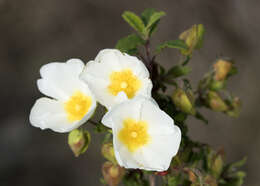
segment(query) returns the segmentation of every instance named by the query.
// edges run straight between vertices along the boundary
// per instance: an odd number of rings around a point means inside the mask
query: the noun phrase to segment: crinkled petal
[[[101,50],[95,59],[95,61],[88,62],[80,77],[87,83],[96,96],[98,102],[105,106],[109,110],[113,105],[118,104],[117,99],[116,100],[117,95],[113,95],[109,92],[108,87],[110,84],[110,77],[111,73],[127,69],[131,69],[134,75],[142,82],[140,90],[135,91],[135,96],[140,95],[151,97],[152,83],[149,77],[149,73],[143,62],[136,57],[121,53],[119,50],[113,49],[105,49]]]
[[[79,79],[79,75],[82,71],[84,67],[84,63],[81,60],[77,59],[72,59],[70,60],[69,60],[65,63],[61,63],[55,62],[44,65],[40,70],[40,73],[42,78],[37,81],[37,84],[40,91],[47,96],[60,100],[65,100],[77,90],[83,91],[83,92],[87,89],[88,89],[86,84],[82,81]]]
[[[79,121],[73,122],[72,123],[68,121],[67,116],[65,112],[63,103],[52,99],[43,97],[43,98],[38,99],[34,105],[31,110],[30,117],[30,123],[35,127],[37,127],[43,129],[50,129],[56,132],[65,133],[63,132],[68,132],[78,127],[88,120],[91,117],[95,110],[96,104],[95,102],[93,103],[88,112],[84,117],[83,119]]]
[[[112,127],[112,123],[117,123],[116,128],[121,128],[123,124],[123,120],[130,117],[134,119],[139,120],[140,118],[140,111],[142,102],[138,100],[143,99],[141,96],[139,97],[134,98],[134,101],[130,100],[125,101],[112,107],[103,117],[101,122],[106,126],[111,128]]]
[[[113,135],[114,146],[116,157],[121,166],[128,168],[136,168],[148,170],[160,171],[164,171],[168,169],[170,165],[171,160],[176,154],[179,148],[181,139],[181,132],[179,128],[174,123],[173,119],[160,109],[157,104],[155,104],[153,100],[143,97],[137,97],[132,100],[125,103],[120,104],[112,108],[110,112],[107,113],[107,121],[103,123],[106,123],[113,127],[112,128],[114,136]],[[139,113],[139,119],[137,116],[137,120],[146,121],[148,124],[148,133],[150,137],[149,143],[140,148],[135,152],[130,152],[124,144],[122,144],[118,138],[118,132],[122,129],[123,125],[123,120],[126,118],[132,118],[132,114],[123,114],[125,113],[129,113],[129,110],[134,110]],[[126,106],[123,110],[124,104],[129,105],[128,110]],[[117,118],[123,115],[121,119]],[[140,107],[135,107],[137,105]]]

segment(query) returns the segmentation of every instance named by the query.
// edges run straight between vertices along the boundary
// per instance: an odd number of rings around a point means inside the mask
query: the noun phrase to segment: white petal
[[[114,100],[115,100],[115,104],[118,104],[128,100],[128,98],[124,91],[122,91],[118,93]]]
[[[143,166],[143,169],[149,170],[164,171],[168,169],[170,165],[172,158],[177,154],[179,147],[181,139],[181,132],[179,128],[180,127],[174,126],[173,127],[167,130],[157,129],[161,131],[156,135],[152,135],[152,142],[148,145],[143,148],[137,153],[135,157],[138,162],[142,162]]]
[[[137,97],[132,100],[122,103],[112,108],[110,112],[107,113],[106,123],[112,126],[114,136],[113,137],[115,151],[116,157],[121,166],[128,168],[138,168],[142,169],[149,170],[163,171],[168,169],[173,156],[175,156],[179,148],[180,143],[181,139],[181,132],[179,128],[174,125],[173,119],[160,109],[154,100],[142,97]],[[122,128],[123,123],[123,119],[128,118],[132,116],[132,109],[139,113],[139,118],[135,117],[134,119],[146,121],[148,124],[148,133],[151,137],[151,141],[146,145],[142,147],[133,153],[129,152],[126,146],[122,144],[118,138],[117,134]],[[130,114],[126,114],[130,112]]]
[[[96,105],[95,101],[91,107],[89,111],[84,117],[82,120],[75,122],[72,123],[67,121],[67,116],[64,110],[63,103],[52,99],[46,98],[39,98],[34,105],[31,110],[30,117],[30,121],[33,126],[38,127],[42,129],[48,129],[48,128],[56,132],[65,133],[63,132],[68,132],[78,127],[83,124],[86,120],[90,118],[94,112]]]
[[[87,89],[87,85],[79,79],[79,75],[82,71],[84,67],[84,63],[78,59],[72,59],[70,60],[69,60],[65,63],[58,63],[56,62],[47,64],[43,66],[40,70],[40,72],[42,79],[39,79],[37,82],[38,87],[41,92],[46,95],[57,99],[60,100],[64,100],[68,99],[70,95],[74,93],[76,90],[80,90],[84,92],[85,89]]]
[[[146,67],[143,62],[136,57],[135,56],[131,56],[125,53],[123,56],[120,56],[120,61],[124,61],[125,62],[121,64],[125,67],[123,68],[128,68],[132,69],[133,73],[140,78],[149,78],[149,72],[147,68]]]
[[[105,49],[101,50],[95,59],[95,61],[91,61],[86,64],[86,68],[83,71],[80,77],[87,83],[96,96],[98,102],[105,106],[109,110],[113,105],[118,104],[117,97],[108,92],[108,87],[110,83],[110,76],[112,72],[116,71],[120,71],[126,69],[131,69],[132,71],[142,83],[142,87],[136,92],[136,96],[141,95],[151,97],[152,83],[149,77],[149,73],[147,69],[143,63],[136,57],[121,53],[119,50],[113,49]]]
[[[115,156],[118,163],[121,167],[136,169],[139,167],[138,163],[132,158],[130,153],[129,152],[126,148],[126,147],[121,144],[120,145],[119,139],[118,141],[116,137],[113,137],[113,141]],[[115,134],[114,132],[113,130],[113,134]]]
[[[111,108],[114,104],[115,96],[113,96],[108,92],[107,87],[109,84],[109,82],[104,80],[105,79],[97,78],[86,74],[82,76],[81,76],[83,80],[87,83],[91,91],[94,93],[97,100],[100,104],[104,105],[107,109]]]
[[[138,95],[139,95],[150,98],[151,97],[152,87],[153,87],[152,82],[150,79],[146,78],[142,80],[142,86],[140,90],[135,94]]]
[[[121,128],[123,124],[123,120],[126,118],[132,118],[138,120],[140,119],[140,110],[142,106],[142,101],[143,97],[137,97],[132,100],[128,100],[121,103],[113,106],[103,117],[101,122],[106,126],[111,128],[112,127],[112,123],[116,123],[116,129],[120,129]]]

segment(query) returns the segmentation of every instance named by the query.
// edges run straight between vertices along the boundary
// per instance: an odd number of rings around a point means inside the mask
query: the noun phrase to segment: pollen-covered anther
[[[88,96],[79,91],[76,91],[64,105],[64,108],[66,112],[68,121],[71,122],[77,121],[82,119],[84,116],[88,111],[91,106],[92,100],[91,101],[91,97]]]
[[[120,86],[122,86],[120,87],[124,89],[127,88],[128,84],[126,82],[122,82]]]
[[[123,127],[118,134],[118,137],[121,142],[127,147],[130,152],[134,152],[138,149],[148,144],[150,140],[150,136],[148,133],[148,125],[146,121],[137,121],[131,118],[128,118],[123,121]]]
[[[131,137],[136,138],[137,136],[137,132],[132,132],[131,135]]]
[[[119,71],[115,71],[110,74],[110,83],[108,87],[109,92],[110,92],[112,95],[117,96],[118,93],[122,91],[126,94],[128,98],[133,98],[138,90],[141,88],[141,82],[138,78],[132,71],[131,69],[126,69]]]

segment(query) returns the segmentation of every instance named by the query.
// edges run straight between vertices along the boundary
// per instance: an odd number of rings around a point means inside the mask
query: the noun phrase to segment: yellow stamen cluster
[[[124,91],[128,98],[133,98],[138,90],[140,89],[141,85],[141,81],[133,74],[131,69],[124,69],[126,70],[112,72],[110,75],[110,84],[108,87],[109,92],[113,95],[116,96],[119,92]]]
[[[127,147],[130,152],[134,152],[141,147],[149,143],[150,139],[150,137],[148,133],[148,126],[147,122],[143,121],[137,121],[133,119],[129,118],[128,118],[123,121],[123,128],[119,131],[118,136],[119,140]]]
[[[86,114],[91,106],[92,102],[92,100],[90,96],[87,96],[79,91],[76,91],[64,105],[64,108],[67,114],[67,117],[68,121],[72,122],[81,120]]]

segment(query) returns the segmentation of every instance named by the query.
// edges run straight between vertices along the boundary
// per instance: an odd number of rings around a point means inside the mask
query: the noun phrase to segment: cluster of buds
[[[118,165],[115,157],[114,152],[113,144],[110,142],[107,143],[105,143],[102,145],[101,152],[104,158],[108,160],[108,161],[105,162],[102,167],[102,172],[105,182],[110,186],[115,186],[119,184],[123,177],[126,170]]]
[[[228,91],[225,90],[225,86],[228,78],[232,75],[236,73],[236,69],[233,64],[234,63],[229,60],[222,59],[218,59],[214,65],[213,64],[214,69],[212,73],[207,74],[204,79],[200,82],[199,86],[199,90],[201,98],[204,99],[205,103],[207,104],[209,108],[215,111],[222,112],[232,117],[236,117],[240,114],[241,106],[240,98],[229,95]],[[226,95],[228,95],[227,99],[223,99],[222,96],[223,91]]]

